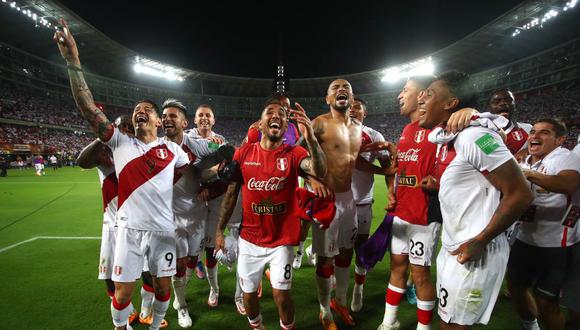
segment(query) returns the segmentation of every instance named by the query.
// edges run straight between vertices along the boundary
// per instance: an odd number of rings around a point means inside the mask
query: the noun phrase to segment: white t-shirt
[[[116,217],[118,197],[118,181],[116,175],[114,166],[109,167],[101,166],[97,166],[97,170],[101,186],[103,205],[103,224],[109,226],[112,230],[116,225]]]
[[[185,133],[195,139],[203,139],[205,138],[201,136],[198,131],[197,128],[193,128],[189,130]],[[213,131],[211,131],[210,137],[214,137],[222,139],[224,142],[224,143],[228,142],[226,140],[222,135],[218,134]]]
[[[51,164],[55,164],[57,163],[57,159],[54,155],[49,158]]]
[[[356,204],[363,205],[372,203],[374,184],[374,174],[354,169],[352,176],[352,182],[351,186],[354,198]],[[362,129],[363,140],[363,144],[385,141],[383,135],[377,131],[364,125]],[[388,151],[384,150],[379,151],[360,153],[360,156],[372,163],[378,158],[384,158],[389,156]]]
[[[441,177],[439,195],[443,220],[442,244],[449,251],[454,250],[462,243],[478,235],[489,223],[499,203],[500,193],[484,176],[508,161],[514,159],[497,132],[480,126],[471,126],[460,132],[454,140],[448,144],[446,158],[453,157]]]
[[[580,239],[575,235],[570,235],[575,228],[566,227],[561,223],[569,203],[568,197],[564,194],[551,192],[535,184],[529,183],[535,197],[531,207],[536,209],[530,217],[534,220],[521,222],[517,236],[518,239],[530,245],[544,247],[563,247],[575,244]],[[531,160],[531,156],[527,157],[525,162],[519,165],[524,169],[533,170],[548,175],[556,175],[562,171],[569,170],[580,172],[580,158],[567,149],[559,147],[551,152],[542,159],[534,164],[530,164]]]
[[[173,192],[173,211],[177,214],[184,215],[189,218],[189,217],[193,216],[194,202],[197,198],[197,194],[199,191],[200,183],[198,179],[194,174],[193,171],[187,171],[181,175],[177,174],[176,181]],[[212,147],[216,144],[212,144],[211,148],[209,141],[204,139],[196,139],[184,133],[181,147],[188,156],[188,158],[194,166],[204,157],[214,152],[218,148]]]
[[[122,133],[115,127],[112,138],[105,142],[113,152],[113,157],[119,185],[117,220],[117,226],[133,229],[152,231],[174,231],[172,203],[173,197],[173,186],[175,169],[185,167],[189,162],[187,154],[176,144],[159,138],[148,144]]]
[[[574,147],[573,152],[574,153],[578,156],[580,157],[580,143],[579,143]]]

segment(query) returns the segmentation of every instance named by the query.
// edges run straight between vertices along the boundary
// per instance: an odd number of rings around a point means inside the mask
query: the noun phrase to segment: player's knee
[[[289,290],[273,290],[273,297],[274,301],[277,306],[285,305],[292,302]]]
[[[431,284],[430,270],[429,267],[413,267],[411,272],[413,280],[416,286],[421,286]]]
[[[185,275],[189,258],[187,257],[183,257],[185,258],[181,258],[177,259],[176,268],[176,275],[177,277],[181,277]]]
[[[560,308],[556,300],[551,300],[536,296],[536,302],[541,319],[542,318],[548,317],[555,314],[559,314]]]

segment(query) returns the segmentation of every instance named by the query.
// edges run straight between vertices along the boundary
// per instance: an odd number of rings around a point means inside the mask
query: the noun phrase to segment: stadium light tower
[[[154,61],[140,56],[136,56],[133,66],[134,71],[139,74],[143,74],[162,78],[166,79],[170,81],[177,81],[181,82],[185,80],[186,72],[181,69]]]
[[[387,83],[395,83],[402,79],[407,79],[408,77],[415,76],[432,75],[435,71],[435,67],[432,60],[431,56],[401,65],[390,67],[382,71],[381,81]]]

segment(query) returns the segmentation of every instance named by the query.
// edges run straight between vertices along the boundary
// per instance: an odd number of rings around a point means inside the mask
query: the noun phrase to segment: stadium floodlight
[[[435,69],[431,56],[401,65],[390,67],[382,71],[381,81],[388,83],[394,83],[402,79],[405,79],[412,76],[418,76],[431,75],[434,73]]]
[[[135,56],[135,62],[133,66],[134,71],[139,74],[144,74],[162,78],[172,81],[177,81],[181,82],[184,81],[186,73],[181,69],[154,61],[140,56]]]
[[[560,9],[559,7],[551,6],[548,9],[547,7],[545,13],[540,17],[542,18],[535,17],[525,24],[524,23],[521,27],[517,27],[512,33],[512,37],[516,37],[523,31],[530,30],[536,28],[543,28],[544,23],[549,21],[556,17],[562,12],[566,12],[570,9],[574,8],[577,4],[577,0],[570,0]]]
[[[2,2],[11,8],[14,9],[19,12],[23,15],[28,17],[34,22],[35,26],[35,27],[39,27],[39,21],[43,27],[50,28],[51,24],[43,17],[45,16],[42,17],[37,13],[27,8],[29,5],[22,6],[22,7],[18,5],[15,1],[2,0]]]

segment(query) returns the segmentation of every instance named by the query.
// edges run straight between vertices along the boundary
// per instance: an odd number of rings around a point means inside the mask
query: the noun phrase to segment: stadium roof
[[[555,6],[563,7],[564,0],[533,0],[524,2],[460,40],[442,49],[430,54],[439,72],[450,69],[455,69],[473,73],[505,64],[578,37],[579,33],[577,27],[578,13],[564,15],[540,30],[527,32],[512,38],[514,29],[539,16],[548,8]],[[59,2],[47,0],[22,0],[18,3],[24,8],[28,8],[55,23],[55,18],[62,17],[68,22],[77,39],[83,64],[91,72],[120,80],[137,82],[143,84],[143,80],[136,80],[132,71],[132,64],[137,53],[109,38]],[[238,96],[247,97],[268,95],[272,89],[273,79],[249,78],[221,75],[190,70],[182,67],[187,77],[187,84],[174,84],[172,88],[213,95]],[[62,63],[50,37],[53,32],[41,27],[35,28],[32,23],[6,10],[0,10],[0,20],[6,28],[0,29],[0,38],[9,44],[56,63]],[[290,79],[289,91],[293,95],[303,97],[320,97],[326,90],[328,84],[332,77]],[[341,76],[350,80],[358,93],[369,93],[378,92],[390,88],[380,81],[383,68],[377,70]],[[413,58],[401,58],[401,63],[412,61]],[[158,85],[159,81],[153,80],[147,84],[154,86]]]

